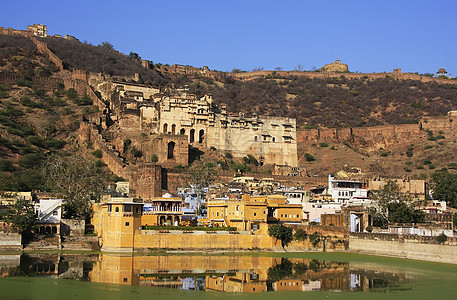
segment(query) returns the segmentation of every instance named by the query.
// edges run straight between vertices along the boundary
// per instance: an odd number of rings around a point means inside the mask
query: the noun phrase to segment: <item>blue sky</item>
[[[207,65],[211,69],[227,71],[237,68],[248,70],[258,67],[271,70],[279,66],[284,70],[293,70],[299,63],[306,70],[332,62],[338,57],[354,72],[389,72],[399,67],[405,72],[434,73],[443,66],[453,77],[457,77],[457,54],[455,32],[457,28],[457,1],[424,0],[340,1],[321,0],[307,1],[232,0],[192,1],[188,0],[146,1],[61,1],[24,1],[4,1],[0,13],[0,26],[26,29],[28,24],[38,23],[48,25],[48,34],[69,34],[95,45],[107,40],[119,51],[127,54],[132,51],[138,53],[142,58],[165,64],[185,64],[200,67]]]

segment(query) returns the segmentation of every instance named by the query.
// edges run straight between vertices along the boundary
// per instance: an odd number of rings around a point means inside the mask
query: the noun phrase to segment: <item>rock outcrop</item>
[[[341,63],[341,62],[338,58],[335,62],[325,65],[321,68],[320,67],[319,71],[334,72],[349,72],[348,65],[346,64]]]

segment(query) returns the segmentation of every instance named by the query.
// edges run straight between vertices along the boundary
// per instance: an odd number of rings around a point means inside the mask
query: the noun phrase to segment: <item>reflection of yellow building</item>
[[[281,266],[283,261],[280,257],[217,256],[139,256],[112,254],[102,254],[89,273],[90,280],[94,282],[174,288],[185,288],[185,280],[198,278],[204,283],[203,288],[208,291],[233,292],[295,291],[330,290],[349,290],[351,278],[348,263],[320,262],[308,259],[288,259],[289,263],[293,266],[290,273],[279,279],[274,280],[268,277],[271,270]],[[302,272],[297,273],[296,266],[302,266]]]
[[[251,273],[237,273],[233,276],[226,275],[218,277],[216,276],[206,276],[206,290],[229,292],[247,292],[251,293],[256,292],[262,292],[267,291],[267,287],[266,278],[262,280],[259,279],[256,272]]]
[[[250,230],[259,233],[266,233],[268,228],[267,222],[275,222],[298,224],[302,223],[303,215],[302,205],[298,204],[286,204],[286,197],[280,195],[258,196],[242,195],[241,199],[232,199],[218,198],[209,200],[207,206],[207,221],[220,226],[228,226],[235,227],[239,230]]]

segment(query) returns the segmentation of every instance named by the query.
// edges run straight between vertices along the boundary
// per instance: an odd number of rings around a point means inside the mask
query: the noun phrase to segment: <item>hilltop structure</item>
[[[319,69],[319,71],[332,72],[349,72],[348,65],[343,63],[342,64],[339,57],[335,62],[328,64],[324,65],[323,67]]]

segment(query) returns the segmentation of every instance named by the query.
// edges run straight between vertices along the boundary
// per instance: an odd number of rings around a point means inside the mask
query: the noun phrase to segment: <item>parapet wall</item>
[[[105,141],[103,137],[98,131],[95,125],[89,122],[83,120],[80,125],[78,136],[79,140],[83,142],[88,142],[92,143],[94,149],[99,149],[102,153],[102,159],[111,171],[117,175],[122,177],[126,177],[126,164],[116,151]]]
[[[66,79],[50,77],[40,77],[34,76],[30,78],[20,75],[13,75],[0,73],[0,83],[7,84],[16,84],[18,81],[31,80],[36,87],[43,90],[48,91],[56,90],[59,84],[64,84],[66,89],[73,88],[78,93],[82,95],[87,95],[93,101],[93,105],[97,106],[100,111],[104,111],[106,107],[105,103],[98,97],[90,86],[84,81],[80,79]]]
[[[405,144],[424,133],[424,130],[432,130],[435,134],[440,131],[447,132],[455,131],[457,127],[457,119],[453,120],[451,116],[445,116],[441,117],[428,117],[424,118],[417,124],[408,124],[386,125],[367,127],[337,128],[297,129],[297,143],[301,144],[323,142],[341,142],[345,141],[360,145],[373,150],[377,150],[381,147],[385,149],[396,144],[400,145]]]
[[[434,238],[413,236],[400,236],[389,234],[351,234],[349,237],[349,251],[352,252],[364,254],[386,256],[412,259],[448,263],[457,264],[457,260],[455,258],[457,255],[457,244],[455,238],[448,238],[448,242],[442,245],[436,243],[434,244],[425,243],[426,240],[431,239],[427,242],[433,242]]]
[[[39,52],[48,56],[49,58],[59,69],[61,72],[63,69],[63,64],[62,60],[55,55],[47,46],[47,43],[40,41],[33,37],[30,37],[31,39],[35,44]]]
[[[253,72],[231,73],[226,73],[229,75],[239,80],[246,81],[256,79],[260,77],[271,76],[279,76],[283,77],[292,76],[297,76],[311,78],[330,78],[343,76],[348,79],[364,79],[372,80],[376,79],[389,78],[407,80],[416,80],[424,82],[436,82],[439,84],[456,84],[456,81],[451,79],[435,78],[409,73],[404,73],[394,70],[394,72],[374,73],[341,73],[321,71],[322,72],[292,71],[257,71]]]

